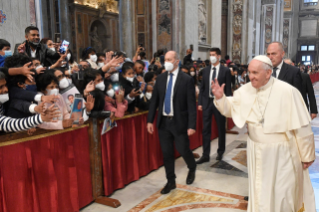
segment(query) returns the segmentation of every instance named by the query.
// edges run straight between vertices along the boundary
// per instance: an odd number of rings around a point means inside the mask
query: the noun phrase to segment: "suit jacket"
[[[283,63],[282,67],[279,74],[278,79],[279,79],[293,86],[299,90],[301,94],[303,93],[302,86],[302,82],[301,73],[299,69],[293,66]]]
[[[308,110],[309,110],[309,104],[310,102],[310,112],[316,114],[318,113],[316,100],[312,83],[309,75],[305,73],[301,73],[302,81],[302,88],[303,90],[302,95],[305,102]],[[307,97],[308,95],[309,103],[307,102]]]
[[[174,116],[173,120],[176,127],[176,130],[180,133],[186,133],[188,129],[192,129],[196,130],[196,118],[197,114],[196,105],[195,88],[194,83],[192,77],[186,74],[179,70],[179,72],[175,84],[173,92],[173,106]],[[168,72],[163,73],[158,76],[153,90],[152,97],[150,103],[148,116],[147,123],[153,123],[157,109],[158,107],[157,127],[160,128],[161,120],[162,122],[163,106],[166,92]]]
[[[203,109],[206,109],[209,103],[209,90],[211,89],[210,74],[211,66],[208,66],[202,70],[203,78],[200,88],[200,92],[199,94],[198,105],[202,105]],[[220,68],[217,79],[220,85],[220,86],[225,83],[225,85],[224,92],[226,96],[230,96],[232,95],[231,86],[231,74],[229,68],[220,65]]]
[[[125,89],[125,97],[134,89],[138,89],[140,88],[139,83],[135,77],[133,82],[134,83],[132,83],[126,79],[120,74],[119,78],[119,82],[121,86]],[[129,112],[133,112],[135,107],[138,107],[139,101],[139,96],[136,96],[133,102],[129,103],[127,111]]]
[[[60,57],[59,53],[55,52],[48,48],[47,48],[45,44],[39,44],[37,47],[36,57],[45,67],[54,64]],[[30,47],[27,41],[23,41],[25,42],[25,49],[26,49],[24,54],[25,54],[30,57],[31,57],[31,52]],[[16,44],[14,52],[15,55],[19,54],[18,49],[18,48],[20,44]]]

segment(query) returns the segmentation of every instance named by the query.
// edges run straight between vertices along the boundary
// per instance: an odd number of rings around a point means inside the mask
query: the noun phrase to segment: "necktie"
[[[272,76],[276,78],[277,78],[277,72],[276,74],[277,67],[275,67],[274,69],[273,67],[273,71]]]
[[[164,110],[166,114],[169,114],[171,111],[171,97],[172,89],[173,79],[173,75],[174,74],[170,73],[170,77],[167,88],[165,96],[165,105],[164,103],[165,107]]]
[[[212,80],[215,81],[216,75],[216,67],[213,67],[213,73]],[[210,90],[210,94],[213,98],[214,95],[213,95],[211,87],[209,88]],[[210,83],[211,85],[211,82]]]

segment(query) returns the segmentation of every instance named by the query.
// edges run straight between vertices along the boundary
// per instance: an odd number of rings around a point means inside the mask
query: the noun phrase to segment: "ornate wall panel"
[[[273,26],[274,8],[273,4],[268,6],[266,6],[265,25],[265,43],[265,53],[267,49],[269,44],[272,42]]]
[[[283,44],[286,55],[287,56],[288,56],[289,50],[289,44],[290,28],[290,19],[284,19],[283,30]]]
[[[233,36],[232,57],[233,62],[237,63],[241,63],[241,52],[242,48],[241,43],[242,30],[243,10],[243,0],[233,0],[232,8],[233,18],[233,26],[232,24],[233,32]]]
[[[158,0],[157,3],[158,3],[157,10],[157,49],[166,49],[168,50],[172,49],[172,4],[171,0]]]

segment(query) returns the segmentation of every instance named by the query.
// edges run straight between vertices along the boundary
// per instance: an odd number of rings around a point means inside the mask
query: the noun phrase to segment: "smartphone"
[[[156,62],[160,62],[160,57],[156,57],[155,60]]]
[[[60,40],[61,34],[59,33],[55,33],[55,38],[54,39],[55,43],[60,43],[61,39]]]
[[[142,93],[139,88],[136,88],[134,91],[139,93],[140,95]]]
[[[77,72],[78,76],[78,80],[83,80],[84,78],[84,73],[82,65],[78,65],[79,71]]]
[[[193,44],[192,45],[191,43],[190,48],[193,52]]]
[[[68,48],[69,48],[69,44],[70,44],[68,41],[64,40],[63,41],[61,44],[59,51],[61,54],[65,54]]]
[[[114,83],[113,88],[116,94],[119,94],[120,88],[121,87],[117,84],[115,84]]]

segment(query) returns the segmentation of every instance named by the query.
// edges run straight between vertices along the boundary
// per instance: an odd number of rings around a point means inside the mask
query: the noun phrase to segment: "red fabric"
[[[72,212],[76,211],[93,201],[90,170],[89,142],[87,128],[83,128],[77,130],[35,140],[3,147],[0,148],[0,200],[1,204],[0,208],[0,212],[40,212],[44,211],[49,212]]]
[[[319,73],[314,73],[316,74],[310,74],[310,76],[312,83],[318,82],[319,80]]]
[[[155,126],[153,135],[147,133],[146,127],[148,114],[144,114],[142,115],[117,121],[117,125],[118,127],[101,136],[103,172],[103,176],[105,195],[110,195],[116,190],[121,188],[147,174],[163,165],[163,158],[158,136],[157,128]],[[202,112],[198,110],[197,119],[197,129],[195,134],[190,137],[190,147],[192,150],[202,145],[202,131],[203,127],[202,118]],[[213,117],[212,124],[212,140],[218,136],[218,132],[215,120]],[[232,128],[233,122],[229,118],[228,126]],[[176,156],[179,156],[176,150]]]

